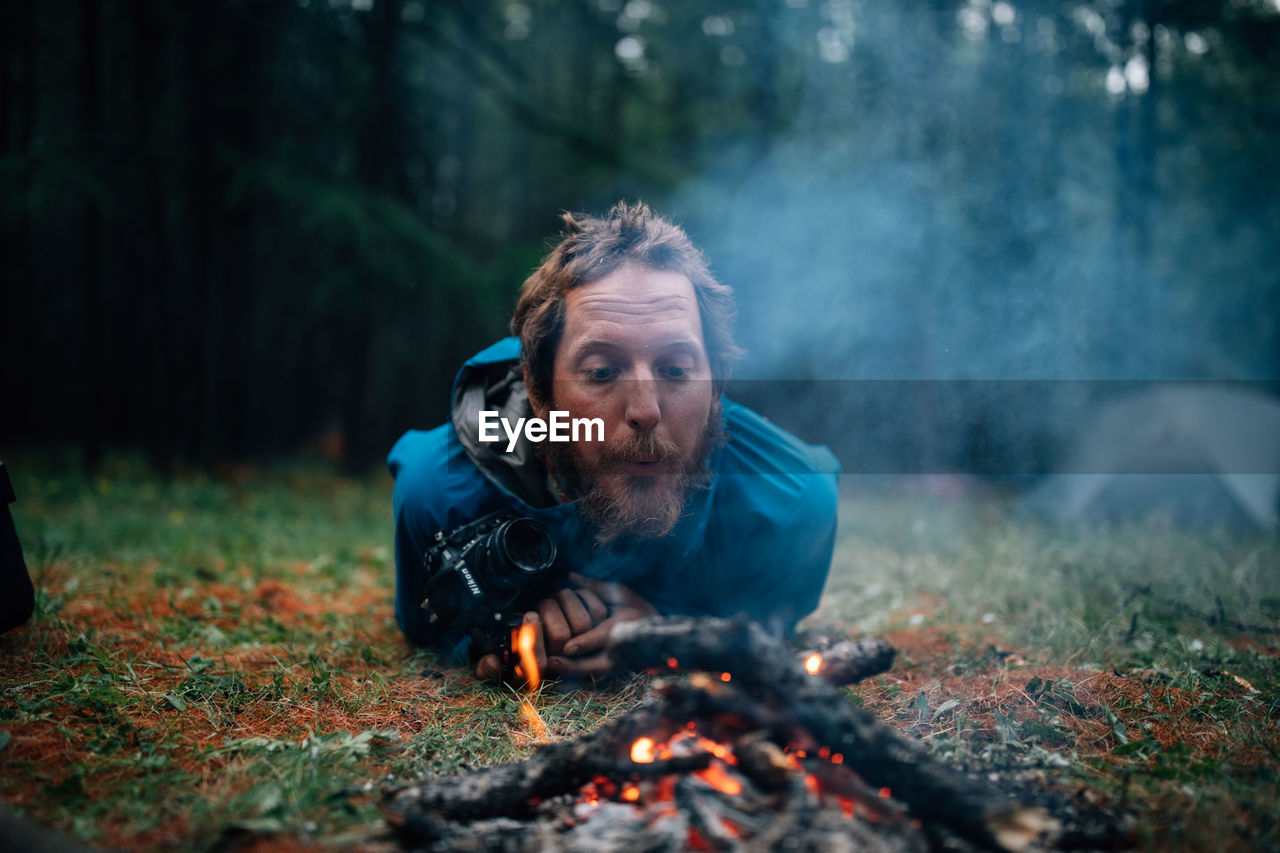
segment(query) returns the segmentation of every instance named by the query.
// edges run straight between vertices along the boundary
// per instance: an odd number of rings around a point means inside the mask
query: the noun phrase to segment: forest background
[[[1120,379],[1274,380],[1280,359],[1280,159],[1280,5],[1274,0],[917,0],[889,3],[825,0],[419,2],[415,0],[5,3],[0,10],[0,257],[3,263],[0,446],[73,446],[89,469],[111,448],[142,450],[160,469],[322,452],[359,471],[377,462],[402,430],[441,422],[458,363],[504,333],[517,288],[555,238],[561,210],[602,212],[619,199],[643,199],[684,225],[741,300],[740,337],[749,350],[739,395],[843,456],[859,444],[884,451],[867,469],[1040,473],[1064,442],[1070,407]],[[938,389],[960,380],[988,384],[948,396]],[[809,382],[803,394],[758,381]]]

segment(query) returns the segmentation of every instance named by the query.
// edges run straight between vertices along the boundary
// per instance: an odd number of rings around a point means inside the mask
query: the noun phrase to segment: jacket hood
[[[458,439],[469,458],[487,478],[502,490],[536,510],[558,505],[559,501],[549,487],[546,469],[537,455],[533,444],[521,433],[513,450],[507,453],[508,439],[503,432],[498,442],[480,442],[479,437],[479,419],[481,410],[494,411],[511,424],[533,415],[519,360],[520,346],[517,338],[509,337],[501,340],[466,361],[455,379],[451,397],[451,421]]]

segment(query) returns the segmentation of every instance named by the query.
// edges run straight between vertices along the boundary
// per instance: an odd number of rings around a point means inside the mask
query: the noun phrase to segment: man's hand
[[[614,625],[659,615],[655,608],[625,585],[570,574],[570,586],[539,602],[536,609],[523,615],[523,624],[538,626],[533,654],[543,675],[600,676],[606,674],[613,664],[604,645]],[[491,654],[479,659],[476,670],[477,678],[495,680],[502,674],[499,656]]]

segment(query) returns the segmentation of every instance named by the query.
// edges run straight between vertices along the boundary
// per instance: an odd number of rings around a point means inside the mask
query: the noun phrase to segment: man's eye
[[[684,377],[687,371],[686,368],[673,365],[663,368],[662,372],[669,378],[674,379],[680,379]]]
[[[597,382],[602,382],[607,381],[613,378],[616,372],[615,368],[605,367],[598,367],[584,371],[590,381]]]

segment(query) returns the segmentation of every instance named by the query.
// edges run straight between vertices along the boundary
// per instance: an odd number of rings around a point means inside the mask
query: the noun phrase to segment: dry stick
[[[388,819],[395,823],[395,816],[419,811],[434,814],[446,820],[463,821],[500,816],[525,816],[533,813],[536,800],[573,792],[600,775],[615,781],[690,772],[708,767],[712,756],[706,753],[636,764],[625,753],[637,737],[654,735],[663,727],[663,715],[657,707],[649,704],[574,741],[548,744],[523,761],[480,770],[454,778],[429,779],[390,791]]]
[[[850,704],[839,689],[821,677],[808,674],[784,644],[750,621],[669,617],[617,625],[610,635],[611,654],[623,665],[636,669],[662,667],[674,658],[680,669],[729,672],[737,688],[779,710],[829,750],[841,753],[850,767],[874,787],[887,787],[921,819],[941,823],[972,842],[988,848],[1015,847],[1043,820],[1041,814],[1020,814],[1026,810],[1010,810],[985,783],[930,760],[920,744],[902,737],[864,710]]]
[[[850,685],[889,669],[895,656],[894,648],[882,640],[874,638],[866,638],[858,640],[845,640],[829,646],[800,653],[797,657],[803,664],[814,652],[821,655],[820,669],[817,674],[836,685]]]

